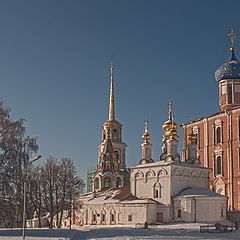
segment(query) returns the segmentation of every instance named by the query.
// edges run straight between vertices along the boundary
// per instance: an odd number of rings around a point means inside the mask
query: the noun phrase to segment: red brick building
[[[186,123],[182,125],[184,132],[184,142],[183,159],[188,159],[186,148],[188,141],[188,136],[192,128],[197,137],[198,153],[201,165],[212,169],[210,175],[209,188],[221,194],[228,196],[228,208],[232,210],[240,210],[240,62],[236,57],[234,51],[234,35],[232,31],[229,36],[231,40],[230,57],[228,61],[216,70],[215,77],[219,87],[219,96],[220,112],[195,120],[190,123]]]

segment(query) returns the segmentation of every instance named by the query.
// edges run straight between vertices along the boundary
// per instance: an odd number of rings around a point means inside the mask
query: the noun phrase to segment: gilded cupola
[[[197,137],[193,132],[193,128],[191,128],[191,131],[189,135],[188,136],[189,141],[190,139],[190,142],[196,142]]]
[[[174,115],[172,109],[172,104],[173,103],[169,102],[168,107],[168,112],[169,116],[168,120],[164,123],[162,127],[165,132],[165,135],[172,137],[178,136],[178,131],[177,133],[178,125],[174,120]]]
[[[149,133],[148,132],[148,120],[145,120],[145,130],[143,136],[142,134],[142,139],[146,142],[144,143],[148,143],[151,139],[151,137]]]

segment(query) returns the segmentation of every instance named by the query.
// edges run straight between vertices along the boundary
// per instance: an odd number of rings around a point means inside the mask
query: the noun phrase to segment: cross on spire
[[[169,100],[168,106],[169,120],[173,121],[174,115],[173,117],[172,104]]]
[[[148,120],[145,120],[145,133],[148,133]]]
[[[233,51],[234,51],[234,45],[237,37],[234,33],[233,29],[232,28],[228,34],[229,39],[230,37],[230,50]]]

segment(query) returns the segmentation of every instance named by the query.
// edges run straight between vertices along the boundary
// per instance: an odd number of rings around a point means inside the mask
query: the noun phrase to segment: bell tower
[[[123,142],[122,141],[122,124],[118,121],[116,120],[115,109],[114,87],[114,66],[112,63],[110,66],[110,75],[109,104],[109,110],[108,119],[102,126],[102,142],[99,146],[99,155],[100,155],[103,149],[103,144],[106,138],[107,134],[107,130],[109,127],[110,134],[110,138],[112,142],[113,146],[113,148],[119,160],[120,166],[120,168],[124,168],[126,167],[125,158],[125,153],[127,145]]]
[[[98,147],[98,162],[96,172],[96,174],[93,179],[93,190],[101,190],[109,188],[121,187],[124,186],[129,185],[129,173],[126,168],[125,157],[125,153],[127,145],[122,141],[122,124],[116,120],[115,114],[114,81],[114,67],[112,63],[110,66],[110,86],[109,93],[110,91],[109,102],[109,110],[108,119],[102,126],[102,140]]]

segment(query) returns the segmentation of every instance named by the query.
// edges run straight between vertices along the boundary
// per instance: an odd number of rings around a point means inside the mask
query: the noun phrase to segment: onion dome
[[[222,65],[217,69],[215,73],[215,77],[217,82],[222,80],[225,79],[240,79],[240,61],[235,57],[234,49],[232,50],[231,51],[231,55],[228,61]]]
[[[166,132],[166,136],[167,135],[171,137],[179,136],[178,135],[178,134],[177,130],[172,128],[171,130],[170,128],[170,130]]]
[[[167,132],[171,130],[171,129],[175,129],[175,131],[178,127],[178,124],[174,121],[174,117],[172,109],[172,103],[169,102],[168,106],[169,108],[169,119],[164,123],[162,127],[165,132]]]
[[[193,128],[192,130],[188,136],[188,138],[191,142],[195,142],[197,138],[197,137],[193,132]]]
[[[151,137],[149,133],[148,132],[148,120],[145,120],[145,131],[143,135],[142,136],[142,137],[146,144],[147,143],[151,140]]]
[[[235,55],[234,48],[234,42],[236,38],[236,37],[233,32],[233,30],[231,30],[231,31],[228,35],[228,36],[230,39],[230,52],[231,52],[229,60],[218,68],[215,73],[215,78],[217,82],[218,82],[225,79],[240,79],[240,62]]]
[[[172,120],[168,119],[170,120],[168,120],[164,123],[162,127],[165,132],[166,130],[166,132],[170,130],[171,129],[177,129],[178,128],[178,124]]]

